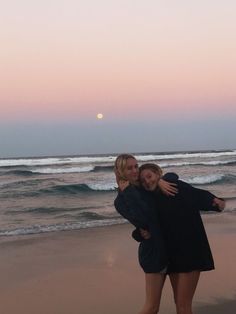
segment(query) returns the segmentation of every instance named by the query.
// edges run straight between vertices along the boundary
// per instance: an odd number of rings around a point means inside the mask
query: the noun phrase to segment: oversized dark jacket
[[[119,191],[114,203],[116,210],[126,219],[136,227],[136,231],[134,233],[135,240],[143,240],[139,234],[139,228],[149,230],[152,235],[150,239],[142,241],[139,246],[139,262],[145,273],[153,273],[160,272],[166,268],[168,264],[168,259],[158,218],[154,211],[155,211],[155,196],[141,188],[131,185],[129,185],[123,192]],[[163,177],[165,180],[176,181],[178,177],[175,173],[169,173]]]
[[[214,269],[214,263],[210,247],[200,213],[200,211],[220,211],[218,207],[213,205],[213,199],[216,197],[211,193],[205,190],[195,188],[183,181],[177,180],[178,193],[173,197],[168,197],[160,193],[156,193],[155,198],[155,205],[157,218],[161,227],[163,237],[168,257],[168,272],[171,273],[190,272],[196,270],[201,271],[205,271]]]
[[[134,186],[130,186],[122,192],[119,192],[115,202],[115,206],[117,210],[122,216],[130,221],[137,228],[133,234],[135,240],[141,240],[139,233],[139,228],[148,229],[151,234],[151,238],[140,243],[139,250],[139,262],[145,273],[152,272],[159,272],[168,266],[168,272],[186,272],[194,270],[209,270],[214,268],[214,264],[211,252],[199,211],[202,210],[214,210],[218,211],[218,207],[212,207],[214,195],[207,191],[195,188],[188,184],[180,180],[173,174],[168,174],[163,178],[169,181],[177,183],[179,192],[175,197],[168,197],[160,193],[147,192]]]

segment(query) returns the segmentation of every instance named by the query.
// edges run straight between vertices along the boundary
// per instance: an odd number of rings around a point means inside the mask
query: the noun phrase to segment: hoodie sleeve
[[[126,219],[137,228],[141,228],[148,229],[148,227],[149,221],[147,212],[148,210],[148,206],[142,199],[140,193],[137,189],[137,188],[131,185],[129,185],[123,192],[119,191],[117,196],[114,202],[114,206],[121,216],[122,216]]]
[[[221,210],[217,207],[219,206],[213,206],[213,201],[216,196],[206,190],[196,188],[185,182],[180,180],[178,180],[178,187],[180,192],[184,194],[187,198],[194,206],[194,207],[200,211],[214,211],[221,212]]]
[[[179,177],[176,173],[172,172],[170,172],[166,173],[166,174],[162,176],[162,179],[168,182],[173,183],[177,183],[179,178]]]

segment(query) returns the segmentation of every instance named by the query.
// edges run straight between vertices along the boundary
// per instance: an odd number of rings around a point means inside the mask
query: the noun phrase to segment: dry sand
[[[1,252],[0,263],[0,314],[6,314],[132,314],[136,314],[143,304],[144,298],[144,275],[137,262],[137,244],[130,236],[133,227],[127,224],[116,226],[90,229],[68,232],[54,233],[28,237],[1,239],[0,248]],[[232,214],[204,215],[205,224],[215,261],[216,271],[202,273],[194,302],[194,314],[236,314],[236,216]],[[163,293],[160,314],[175,314],[171,288],[167,278]]]

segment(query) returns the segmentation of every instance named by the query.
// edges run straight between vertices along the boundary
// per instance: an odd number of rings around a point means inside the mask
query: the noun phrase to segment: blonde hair
[[[127,164],[127,160],[129,159],[133,159],[136,160],[136,159],[133,155],[129,154],[122,154],[118,156],[115,161],[115,167],[114,171],[117,173],[118,172],[121,177],[125,178],[124,171]]]
[[[145,170],[149,170],[153,172],[158,174],[161,177],[163,173],[162,169],[161,168],[161,167],[156,164],[152,163],[146,163],[139,167],[139,174],[141,174],[141,172]]]

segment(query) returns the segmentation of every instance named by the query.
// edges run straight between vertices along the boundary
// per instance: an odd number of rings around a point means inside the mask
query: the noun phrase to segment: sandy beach
[[[7,314],[89,314],[93,313],[100,314],[120,313],[125,314],[137,313],[144,301],[144,275],[137,262],[137,243],[129,236],[133,229],[130,224],[107,227],[93,228],[70,232],[50,233],[36,236],[1,239],[0,247],[1,251],[0,268],[0,313]],[[194,301],[194,309],[196,314],[231,314],[236,313],[236,246],[236,216],[228,213],[223,214],[203,216],[205,224],[215,261],[216,271],[202,273],[201,278]],[[160,313],[175,314],[171,288],[167,277],[163,293]]]

